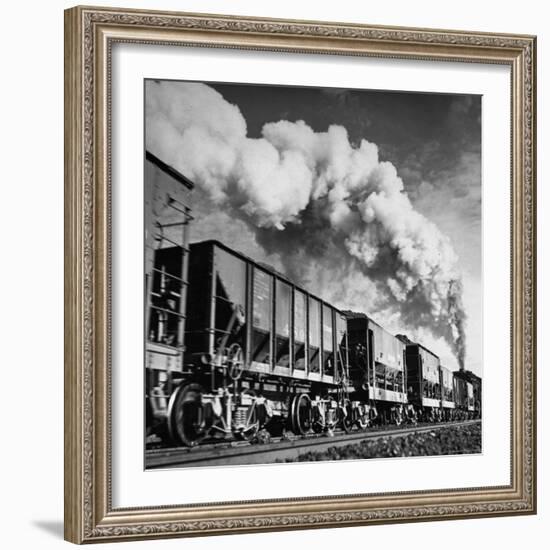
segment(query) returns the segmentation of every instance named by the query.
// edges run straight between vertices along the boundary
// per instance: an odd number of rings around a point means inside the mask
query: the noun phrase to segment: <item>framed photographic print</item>
[[[79,7],[65,12],[65,208],[66,246],[65,339],[65,532],[67,540],[79,543],[535,513],[535,49],[535,37],[222,16]]]

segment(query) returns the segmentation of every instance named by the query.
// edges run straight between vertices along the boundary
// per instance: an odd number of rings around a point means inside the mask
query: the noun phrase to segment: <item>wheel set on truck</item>
[[[271,436],[279,436],[289,432],[297,436],[303,436],[314,433],[331,435],[337,429],[349,434],[354,428],[364,430],[371,426],[369,411],[364,407],[354,406],[347,398],[338,403],[330,397],[312,399],[308,393],[300,392],[290,395],[288,399],[287,415],[274,415],[270,402],[252,390],[246,390],[236,395],[229,390],[219,392],[215,394],[206,392],[198,383],[180,384],[173,393],[168,404],[167,425],[169,438],[172,444],[192,447],[198,445],[207,439],[214,441],[221,438],[255,442],[265,442],[270,440]]]

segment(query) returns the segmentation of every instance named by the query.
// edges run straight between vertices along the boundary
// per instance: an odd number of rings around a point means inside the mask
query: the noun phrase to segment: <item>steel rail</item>
[[[271,463],[275,460],[298,456],[310,450],[325,450],[331,447],[340,447],[363,441],[398,437],[416,433],[423,433],[450,427],[458,427],[482,422],[479,419],[453,422],[401,427],[388,430],[355,432],[329,437],[324,434],[314,434],[290,440],[279,438],[275,441],[263,444],[257,443],[253,444],[246,442],[216,443],[190,448],[169,448],[150,450],[146,451],[145,464],[147,469],[182,466],[241,465],[246,464]]]

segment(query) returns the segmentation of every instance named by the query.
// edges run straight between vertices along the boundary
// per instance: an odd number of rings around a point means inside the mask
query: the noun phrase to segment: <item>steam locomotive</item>
[[[345,431],[368,428],[374,424],[448,420],[481,417],[481,379],[469,371],[450,372],[433,352],[403,335],[394,336],[364,313],[340,310],[273,270],[214,240],[188,244],[188,229],[193,218],[188,203],[194,184],[148,151],[146,155],[146,410],[146,431],[176,445],[196,446],[207,438],[232,438],[263,441],[274,434]]]

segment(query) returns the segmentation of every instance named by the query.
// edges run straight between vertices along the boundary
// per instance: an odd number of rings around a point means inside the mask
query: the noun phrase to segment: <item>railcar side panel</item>
[[[347,328],[343,315],[339,311],[275,273],[214,241],[191,244],[191,269],[188,313],[187,350],[192,357],[218,357],[221,349],[237,343],[242,348],[245,359],[245,370],[255,373],[335,385],[347,368]]]

